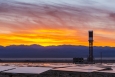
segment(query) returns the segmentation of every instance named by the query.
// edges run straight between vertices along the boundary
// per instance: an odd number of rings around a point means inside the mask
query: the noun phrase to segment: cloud
[[[43,37],[47,39],[47,38],[58,40],[59,43],[60,38],[58,37],[61,37],[65,38],[65,35],[61,36],[61,34],[54,31],[58,31],[62,30],[64,31],[68,30],[67,34],[68,33],[71,33],[67,36],[72,35],[74,35],[74,37],[81,37],[78,39],[79,38],[74,38],[74,40],[76,39],[79,41],[86,43],[86,40],[84,41],[84,39],[86,39],[88,39],[86,35],[87,35],[87,31],[91,29],[95,31],[96,36],[99,38],[105,37],[107,39],[113,39],[113,41],[115,37],[111,37],[113,36],[109,34],[112,33],[115,28],[114,26],[115,24],[114,19],[115,21],[115,12],[113,9],[115,8],[114,1],[115,0],[111,0],[114,2],[111,2],[107,0],[81,0],[75,0],[73,1],[67,0],[27,0],[1,0],[0,3],[0,34],[6,34],[6,38],[10,33],[13,37],[13,33],[17,38],[16,32],[18,35],[19,33],[21,34],[24,36],[18,36],[18,38],[36,38],[36,37],[23,35],[23,34],[33,34],[38,35],[38,33]],[[48,33],[49,33],[48,37],[43,33],[45,32],[33,32],[37,30],[45,30],[47,34]],[[77,34],[72,34],[71,30],[77,32]],[[48,32],[48,30],[55,30],[52,32]],[[106,31],[107,33],[109,32],[108,36],[106,36]],[[37,36],[38,38],[41,37],[41,36]],[[61,41],[63,41],[62,38],[61,39]],[[81,39],[81,38],[85,38],[83,39]],[[51,35],[54,34],[56,35]]]
[[[10,25],[12,29],[14,26],[14,25],[23,29],[31,27],[46,27],[53,28],[57,27],[61,28],[72,27],[78,27],[78,28],[83,26],[83,27],[85,26],[89,28],[90,28],[90,26],[101,28],[97,26],[102,23],[102,25],[106,25],[106,21],[107,21],[111,23],[112,22],[114,21],[111,19],[108,21],[107,16],[109,15],[109,11],[104,9],[100,9],[101,7],[100,8],[95,6],[89,6],[90,2],[94,3],[93,2],[89,0],[90,1],[85,1],[85,0],[81,2],[78,0],[75,1],[75,3],[79,2],[82,4],[80,5],[73,6],[68,4],[68,0],[66,4],[55,4],[57,3],[52,4],[48,4],[47,2],[43,4],[41,3],[37,4],[33,3],[26,3],[26,1],[23,2],[23,1],[14,0],[7,2],[8,0],[7,1],[3,1],[0,5],[1,6],[0,9],[1,10],[0,14],[1,18],[0,20],[5,23],[7,23],[7,26]],[[40,0],[34,0],[33,2],[38,1]],[[28,2],[32,2],[33,1],[30,1]],[[51,1],[53,0],[49,0]],[[84,2],[86,3],[83,3]],[[111,17],[111,14],[110,15]],[[29,26],[26,26],[27,25]]]

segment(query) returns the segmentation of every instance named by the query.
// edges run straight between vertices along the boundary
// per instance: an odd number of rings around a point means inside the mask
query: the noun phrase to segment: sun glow
[[[0,38],[1,45],[5,46],[13,44],[19,45],[20,44],[27,44],[25,45],[38,44],[44,46],[54,45],[58,46],[56,45],[69,44],[73,45],[71,44],[77,45],[79,41],[76,36],[77,32],[78,31],[72,30],[55,30],[51,29],[47,30],[45,29],[41,30],[41,29],[39,30],[32,30],[32,32],[30,33],[22,32],[24,33],[20,32],[7,34],[0,34],[1,37]]]

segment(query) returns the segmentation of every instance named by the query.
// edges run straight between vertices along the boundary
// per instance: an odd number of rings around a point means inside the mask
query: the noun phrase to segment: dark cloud
[[[109,14],[110,18],[112,18],[115,22],[115,13],[111,13]]]

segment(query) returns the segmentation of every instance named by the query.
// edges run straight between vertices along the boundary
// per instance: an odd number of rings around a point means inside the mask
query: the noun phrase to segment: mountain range
[[[0,58],[67,58],[80,57],[84,57],[84,58],[88,56],[89,50],[87,46],[79,46],[67,45],[53,46],[49,46],[45,47],[38,45],[32,45],[28,46],[26,45],[10,45],[12,46],[8,46],[6,47],[0,46]],[[102,46],[98,47],[94,46],[94,56],[96,57],[100,57],[100,53],[102,52],[102,56],[105,57],[115,57],[115,47],[100,47]]]

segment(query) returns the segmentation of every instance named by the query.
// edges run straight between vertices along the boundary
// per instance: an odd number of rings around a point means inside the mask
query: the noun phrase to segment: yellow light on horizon
[[[0,45],[4,46],[13,45],[19,45],[23,44],[24,45],[28,45],[37,44],[43,46],[50,46],[54,45],[52,46],[65,45],[81,45],[88,46],[89,44],[88,45],[88,40],[87,33],[81,34],[79,34],[77,30],[65,29],[38,29],[36,30],[31,30],[31,32],[14,32],[7,34],[5,34],[1,33],[0,36]],[[99,36],[95,36],[94,39],[95,39],[94,42],[94,46],[113,46],[111,47],[115,46],[114,41],[114,39],[110,39],[109,37],[109,39],[105,38],[103,40],[103,38]],[[97,31],[97,34],[99,34],[99,31]],[[103,33],[102,31],[101,33]],[[95,33],[96,35],[96,32]]]

